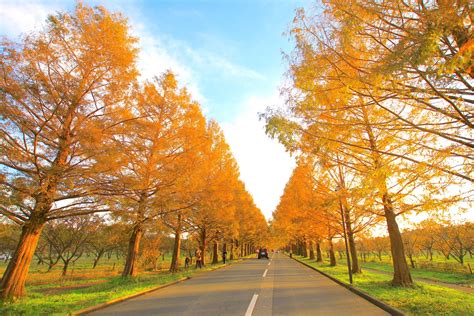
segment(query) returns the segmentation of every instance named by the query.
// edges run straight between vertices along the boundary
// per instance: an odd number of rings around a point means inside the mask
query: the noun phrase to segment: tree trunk
[[[70,260],[66,260],[65,262],[64,260],[64,263],[62,271],[62,277],[65,277],[67,274],[68,267],[70,262]]]
[[[205,257],[207,245],[207,232],[205,227],[201,229],[201,263],[203,267],[205,264]]]
[[[314,260],[315,258],[314,248],[313,245],[313,241],[311,241],[313,240],[309,241],[309,248],[310,252],[309,257],[310,260]]]
[[[234,239],[233,238],[231,241],[230,248],[230,260],[234,260],[235,243]]]
[[[244,249],[244,243],[241,243],[240,248],[240,257],[244,257],[245,256]]]
[[[217,240],[215,240],[213,246],[213,253],[212,264],[217,264],[219,260],[218,255],[218,244]]]
[[[306,240],[305,240],[301,242],[303,257],[306,257],[304,258],[308,257],[307,244]]]
[[[171,272],[177,272],[179,269],[179,259],[180,255],[181,239],[181,214],[178,214],[177,219],[177,226],[175,232],[175,236],[174,245],[171,264],[169,270]]]
[[[352,260],[351,262],[352,266],[351,269],[354,274],[361,273],[361,269],[359,263],[357,255],[356,242],[355,244],[354,234],[352,226],[352,223],[349,210],[346,206],[344,206],[345,210],[345,218],[346,228],[348,240],[350,255]]]
[[[414,268],[415,268],[415,263],[413,259],[413,255],[412,254],[408,254],[410,255],[408,256],[410,260],[411,267]]]
[[[330,266],[336,266],[337,262],[336,261],[335,253],[334,252],[334,248],[332,240],[332,237],[328,239],[329,243],[329,252],[330,262]]]
[[[396,216],[394,212],[391,200],[387,193],[383,195],[384,208],[385,216],[389,235],[394,273],[392,285],[397,286],[411,286],[413,282],[406,260],[405,255],[404,246],[401,234],[398,225],[396,221]]]
[[[41,232],[44,226],[44,222],[31,221],[24,224],[18,245],[3,275],[0,288],[0,296],[1,300],[13,300],[22,296],[25,294],[25,283],[29,268],[35,252]]]
[[[102,250],[100,251],[99,252],[94,260],[93,265],[93,269],[95,269],[99,261],[102,257],[105,252]]]
[[[134,228],[130,237],[128,250],[127,257],[124,269],[122,273],[122,277],[135,277],[137,274],[138,256],[139,252],[140,242],[143,232],[143,230],[140,224],[136,224]]]
[[[352,233],[348,233],[348,239],[350,254],[352,261],[351,260],[352,268],[352,273],[361,273],[361,270],[357,255],[356,244],[355,245],[354,234]]]
[[[316,245],[316,261],[318,262],[322,262],[323,260],[320,246],[320,242],[318,241]]]
[[[227,243],[224,242],[223,244],[222,253],[223,261],[224,265],[226,260],[227,260],[227,257],[224,260],[224,252],[226,255],[227,256]]]
[[[396,220],[396,216],[394,212],[392,202],[386,189],[383,193],[382,198],[384,210],[384,215],[386,220],[389,236],[392,259],[394,270],[394,275],[392,281],[392,285],[397,286],[411,286],[413,283],[405,257],[404,247],[402,237]],[[374,153],[378,152],[376,140],[372,131],[370,122],[368,121],[367,109],[363,108],[364,119],[367,123],[366,128],[369,137],[370,147]],[[379,154],[374,154],[374,163],[375,171],[380,171],[382,165]],[[383,179],[385,186],[386,184],[386,179]]]

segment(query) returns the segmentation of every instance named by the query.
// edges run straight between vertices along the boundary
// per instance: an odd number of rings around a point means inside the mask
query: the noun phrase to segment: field
[[[412,315],[474,315],[474,295],[460,290],[447,287],[441,284],[431,284],[417,280],[415,286],[409,288],[393,287],[389,284],[391,277],[389,274],[378,273],[367,269],[363,269],[363,273],[358,275],[354,275],[354,286],[362,290],[372,296],[392,306]],[[450,272],[444,272],[424,270],[419,269],[413,272],[413,277],[423,276],[435,281],[447,280],[451,283],[467,285],[473,282],[473,275]],[[331,268],[327,263],[317,263],[313,260],[299,256],[293,256],[298,260],[315,267],[320,270],[346,283],[349,283],[345,261],[341,260],[337,266]],[[387,263],[371,263],[369,262],[362,265],[366,267],[372,267],[378,270],[389,272],[392,267]]]
[[[187,270],[183,269],[177,273],[169,273],[167,269],[170,263],[170,256],[168,255],[158,261],[158,267],[162,269],[155,271],[141,271],[136,279],[123,279],[120,275],[124,260],[115,258],[105,258],[92,270],[92,258],[83,257],[70,267],[67,277],[61,277],[62,266],[58,266],[46,273],[46,266],[33,263],[27,280],[27,296],[12,304],[0,305],[0,315],[66,315],[71,312],[145,290],[205,271],[223,267],[221,263],[214,265],[208,264],[201,270],[196,270],[193,265]],[[0,274],[4,271],[6,265],[3,261],[0,265]]]

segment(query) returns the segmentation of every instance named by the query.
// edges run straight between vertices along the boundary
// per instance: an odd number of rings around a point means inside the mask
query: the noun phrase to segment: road
[[[269,315],[389,315],[381,309],[313,270],[302,265],[282,254],[275,254],[270,260],[262,259],[252,259],[221,269],[199,275],[189,280],[108,307],[90,314],[91,315],[225,315],[253,316]]]

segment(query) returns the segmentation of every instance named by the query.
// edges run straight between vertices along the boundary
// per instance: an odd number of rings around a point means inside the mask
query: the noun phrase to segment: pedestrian
[[[196,252],[196,256],[195,254],[196,260],[196,270],[199,266],[199,268],[202,268],[202,254],[200,249],[197,249]]]
[[[188,269],[189,267],[190,262],[190,258],[187,256],[186,255],[185,262],[185,268]]]
[[[223,260],[223,264],[226,264],[226,260],[227,252],[228,251],[224,250],[222,256]]]

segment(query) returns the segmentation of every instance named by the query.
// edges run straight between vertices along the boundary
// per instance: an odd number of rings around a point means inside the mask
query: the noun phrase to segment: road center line
[[[263,274],[263,278],[264,276],[265,278],[268,271],[268,269],[266,269]]]
[[[271,263],[270,261],[268,264],[268,267]]]
[[[258,294],[254,294],[252,298],[245,314],[245,316],[251,316],[254,308],[256,304],[256,302],[258,298]]]

